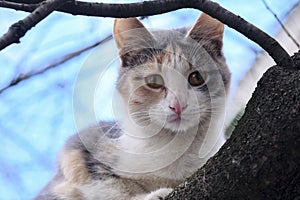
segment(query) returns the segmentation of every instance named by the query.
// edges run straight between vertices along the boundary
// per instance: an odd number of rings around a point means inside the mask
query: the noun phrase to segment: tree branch
[[[46,1],[44,0],[10,0],[8,1],[18,3],[31,4],[36,4]]]
[[[289,32],[281,21],[277,15],[269,6],[266,1],[267,0],[262,0],[263,3],[268,11],[273,15],[280,25],[281,26],[283,30],[292,41],[298,48],[300,48],[300,44],[297,41]]]
[[[44,73],[51,69],[55,68],[55,67],[59,66],[75,57],[80,55],[85,52],[91,49],[108,41],[112,39],[112,35],[110,35],[99,41],[94,44],[88,46],[84,48],[73,52],[63,56],[55,62],[49,65],[38,70],[35,70],[30,72],[26,74],[21,74],[16,78],[11,81],[8,85],[0,89],[0,94],[9,88],[14,86],[18,84],[23,81],[28,80],[28,79],[33,77]]]
[[[20,43],[19,39],[25,35],[25,33],[46,17],[56,9],[60,7],[62,5],[68,2],[70,2],[73,0],[63,0],[65,1],[57,0],[47,0],[34,10],[32,13],[22,20],[21,20],[14,24],[9,28],[8,32],[3,35],[0,39],[0,50],[1,50],[13,43]],[[12,3],[8,4],[12,6]],[[19,5],[21,6],[20,9],[23,5]]]
[[[22,3],[6,1],[4,0],[0,0],[0,7],[8,8],[18,10],[29,12],[32,12],[33,11],[41,5],[39,3],[33,4]]]
[[[48,3],[56,1],[57,5],[52,7],[52,11],[57,8],[57,10],[75,15],[97,16],[108,17],[127,17],[146,16],[159,14],[183,8],[192,8],[200,10],[215,18],[244,35],[261,46],[265,50],[266,50],[269,54],[279,66],[287,66],[290,68],[296,68],[292,60],[288,54],[280,45],[277,41],[264,32],[233,13],[223,8],[216,3],[206,0],[191,0],[187,1],[183,0],[160,0],[137,3],[123,4],[92,3],[76,1],[67,1],[49,0]],[[24,28],[24,23],[20,21],[16,24],[12,26],[8,32],[9,38],[7,35],[4,40],[0,38],[0,49],[4,48],[10,44],[15,42],[19,42],[20,37],[16,37],[13,33],[21,32],[21,34],[17,34],[17,36],[23,36],[27,30],[28,30],[51,12],[51,8],[43,16],[43,18],[39,18],[29,17],[34,19],[34,22],[30,28]],[[16,7],[14,8],[19,10],[22,6]],[[57,2],[66,2],[63,4]],[[13,7],[11,3],[9,7]],[[41,7],[36,8],[40,9]]]

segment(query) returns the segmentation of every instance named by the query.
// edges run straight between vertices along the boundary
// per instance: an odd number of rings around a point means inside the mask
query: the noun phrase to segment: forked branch
[[[77,1],[71,1],[47,0],[45,4],[27,4],[28,6],[24,10],[28,11],[30,5],[32,10],[32,5],[38,6],[34,12],[29,16],[16,24],[12,25],[8,32],[0,39],[0,50],[13,43],[19,42],[19,38],[23,36],[26,32],[28,30],[40,21],[50,13],[56,9],[60,11],[76,15],[96,16],[107,17],[117,17],[115,18],[127,17],[146,16],[160,14],[184,8],[192,8],[200,10],[217,19],[225,24],[241,33],[259,45],[269,53],[269,54],[279,66],[283,66],[291,68],[296,68],[292,60],[288,54],[277,41],[267,34],[253,25],[236,15],[220,6],[220,5],[209,0],[158,0],[136,3],[120,4],[93,3]],[[0,1],[0,6],[5,7],[4,2],[22,2],[23,6],[25,6],[27,1],[22,1],[15,0],[11,1]],[[23,10],[21,6],[17,6],[13,7],[13,3],[6,7]],[[48,12],[42,12],[41,7],[47,8]],[[17,33],[16,29],[23,34],[17,34],[18,38],[12,33]],[[30,18],[35,23],[30,23],[27,18]],[[41,13],[43,17],[33,13]],[[52,5],[51,9],[49,9],[50,5]],[[22,21],[26,21],[27,23],[21,22]]]
[[[14,43],[20,43],[19,39],[25,35],[27,31],[28,31],[37,24],[41,21],[56,9],[68,2],[70,2],[73,0],[63,0],[65,1],[57,0],[48,0],[43,3],[31,5],[31,7],[37,6],[37,8],[29,15],[25,18],[17,22],[10,26],[9,30],[0,38],[0,50],[1,50]],[[23,6],[17,3],[12,3],[14,2],[7,3],[6,1],[2,1],[1,0],[0,5],[5,5],[16,6],[16,8],[21,9]]]

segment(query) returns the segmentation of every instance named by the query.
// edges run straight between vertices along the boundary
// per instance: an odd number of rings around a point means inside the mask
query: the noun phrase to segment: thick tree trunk
[[[239,122],[231,137],[216,155],[212,158],[196,173],[175,189],[175,190],[167,199],[178,200],[189,199],[220,199],[224,200],[243,199],[263,199],[300,200],[300,70],[292,70],[285,66],[282,67],[274,66],[266,72],[260,81],[251,99],[248,104],[244,115]],[[297,66],[300,67],[300,51],[293,58]]]

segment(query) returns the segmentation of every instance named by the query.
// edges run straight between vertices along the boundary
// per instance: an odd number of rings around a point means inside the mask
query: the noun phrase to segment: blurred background
[[[21,44],[13,44],[0,52],[0,170],[0,200],[20,200],[33,198],[51,178],[55,171],[57,153],[70,135],[98,120],[113,120],[112,99],[117,73],[118,64],[117,51],[111,37],[114,18],[75,16],[63,13],[55,12],[29,31],[21,40]],[[232,120],[241,112],[252,93],[258,80],[266,70],[274,64],[271,58],[258,46],[240,34],[226,26],[224,40],[224,52],[233,77],[229,108],[226,123],[229,128],[232,124]],[[300,8],[298,0],[254,0],[250,2],[243,0],[217,0],[222,6],[247,20],[277,39],[288,51],[291,55],[299,50],[300,34]],[[200,14],[197,10],[183,9],[165,14],[147,17],[142,20],[146,27],[158,29],[165,29],[191,26]],[[0,35],[4,34],[12,24],[25,17],[28,13],[0,7]],[[98,2],[129,3],[138,1],[110,1],[106,0]]]

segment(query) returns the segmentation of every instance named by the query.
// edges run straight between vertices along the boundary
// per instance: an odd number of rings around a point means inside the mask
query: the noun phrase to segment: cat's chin
[[[164,128],[169,130],[173,132],[183,133],[186,132],[193,127],[190,121],[189,121],[185,119],[181,118],[177,117],[179,118],[175,118],[167,120],[164,125]]]

